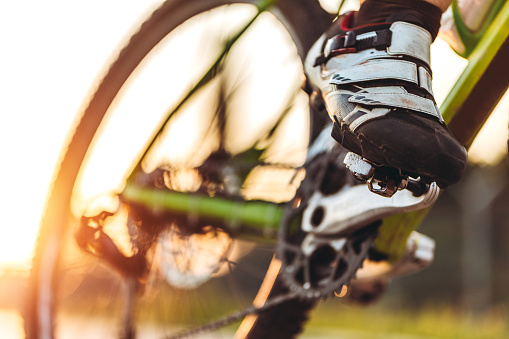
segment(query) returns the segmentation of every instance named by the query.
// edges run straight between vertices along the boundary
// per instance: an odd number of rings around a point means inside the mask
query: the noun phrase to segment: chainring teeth
[[[301,298],[306,299],[326,298],[332,296],[336,292],[340,291],[343,285],[348,285],[355,276],[357,270],[363,266],[364,259],[369,255],[369,251],[373,244],[375,236],[371,235],[347,239],[343,247],[336,251],[329,246],[319,247],[309,255],[305,255],[301,252],[296,254],[294,247],[289,252],[290,246],[282,246],[281,256],[283,263],[283,267],[282,276],[289,289]],[[322,257],[324,249],[329,250],[334,250],[334,258],[331,260]],[[322,264],[319,260],[323,260]]]
[[[369,254],[376,236],[376,229],[369,228],[363,229],[347,237],[322,237],[317,233],[309,233],[302,230],[302,218],[311,197],[314,193],[322,188],[326,175],[326,170],[334,155],[325,153],[318,156],[306,166],[306,175],[299,188],[293,201],[288,204],[281,228],[278,250],[278,255],[282,262],[282,276],[283,280],[291,292],[296,294],[299,299],[313,299],[326,298],[333,295],[345,285],[348,285]],[[298,228],[294,223],[299,223]]]

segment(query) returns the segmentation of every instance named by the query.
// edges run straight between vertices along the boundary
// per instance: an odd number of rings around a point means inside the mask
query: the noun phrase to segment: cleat
[[[426,183],[437,182],[439,187],[444,188],[458,181],[464,171],[467,160],[466,150],[452,135],[445,124],[434,99],[431,87],[430,48],[432,37],[427,30],[414,24],[400,21],[354,27],[350,27],[356,13],[352,12],[337,19],[332,28],[321,37],[311,49],[304,65],[311,88],[322,96],[324,104],[334,124],[332,134],[333,138],[347,149],[378,166],[394,168]],[[387,181],[380,189],[373,185],[375,191],[389,196],[400,183]],[[372,175],[356,169],[361,177]]]

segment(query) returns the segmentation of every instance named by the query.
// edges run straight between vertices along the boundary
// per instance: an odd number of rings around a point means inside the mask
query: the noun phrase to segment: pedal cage
[[[355,153],[349,152],[343,161],[346,166],[356,178],[366,182],[370,191],[379,195],[390,198],[398,191],[405,189],[410,190],[415,196],[419,196],[427,192],[429,186],[421,182],[417,179],[411,179],[408,175],[402,174],[400,170],[395,168],[375,165]]]

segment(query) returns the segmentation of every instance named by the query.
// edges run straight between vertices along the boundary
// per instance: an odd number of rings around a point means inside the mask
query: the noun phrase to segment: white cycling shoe
[[[359,155],[374,164],[398,169],[404,174],[427,183],[436,182],[442,189],[459,180],[465,168],[467,160],[466,150],[454,137],[446,126],[434,100],[431,85],[430,53],[431,35],[426,29],[406,22],[383,23],[350,28],[355,12],[351,12],[336,20],[333,27],[318,40],[308,54],[305,65],[308,81],[314,91],[321,94],[326,108],[334,124],[332,136],[347,149]]]

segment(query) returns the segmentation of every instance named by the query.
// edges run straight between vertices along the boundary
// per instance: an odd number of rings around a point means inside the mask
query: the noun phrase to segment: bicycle
[[[240,87],[231,84],[227,69],[236,76],[246,69],[228,61],[231,56],[236,56],[234,46],[260,15],[272,5],[271,9],[285,25],[297,47],[297,55],[304,61],[306,52],[328,26],[333,16],[323,11],[317,2],[282,0],[274,4],[270,1],[170,1],[165,2],[141,27],[122,51],[97,89],[76,129],[61,164],[42,224],[32,271],[30,297],[32,305],[25,319],[27,336],[37,338],[50,338],[58,333],[59,310],[69,306],[57,293],[64,294],[73,302],[73,293],[79,292],[89,297],[84,279],[95,278],[80,268],[73,274],[72,269],[83,265],[99,279],[122,282],[126,290],[120,307],[114,307],[119,300],[108,300],[108,310],[122,309],[120,337],[130,338],[135,336],[135,306],[144,311],[154,306],[136,305],[138,294],[157,285],[151,272],[159,271],[176,286],[192,287],[200,285],[224,263],[231,266],[228,256],[233,250],[227,234],[263,242],[274,241],[276,235],[291,240],[279,255],[299,269],[317,267],[326,271],[311,271],[305,275],[292,274],[297,283],[289,288],[279,273],[278,261],[272,259],[253,307],[198,329],[203,330],[222,326],[251,313],[240,329],[253,337],[288,337],[300,332],[308,314],[319,298],[333,293],[350,278],[374,248],[379,258],[394,263],[402,259],[408,248],[408,239],[426,213],[426,209],[386,218],[381,226],[375,221],[386,214],[377,214],[371,219],[363,211],[362,228],[349,237],[347,246],[337,243],[337,249],[348,248],[353,255],[347,265],[336,263],[332,273],[329,267],[337,254],[318,240],[310,245],[312,252],[307,263],[301,263],[290,250],[302,241],[301,225],[305,208],[312,206],[310,196],[315,192],[333,196],[345,185],[353,185],[348,172],[336,162],[343,152],[323,141],[327,133],[325,116],[317,113],[311,92],[310,135],[311,145],[307,162],[302,157],[292,165],[259,161],[262,151],[251,148],[233,155],[228,152],[227,135],[232,133],[226,122],[232,99]],[[148,145],[131,149],[139,150],[133,165],[126,164],[127,172],[121,180],[124,187],[116,197],[122,202],[123,209],[103,210],[82,216],[77,223],[79,248],[91,255],[76,254],[69,239],[71,209],[78,198],[73,189],[90,144],[99,142],[94,137],[111,104],[119,106],[114,97],[126,91],[123,86],[130,76],[140,76],[138,65],[160,41],[194,16],[215,7],[217,15],[236,10],[222,5],[250,4],[251,15],[245,24],[239,24],[230,38],[219,37],[219,50],[201,43],[197,51],[200,55],[213,54],[215,58],[195,75],[184,74],[190,81],[187,91],[182,93],[170,87],[165,94],[176,92],[184,98],[171,109],[162,109],[167,115],[162,122],[153,121],[156,132],[148,138]],[[471,55],[471,62],[442,107],[444,118],[462,143],[469,144],[509,84],[503,58],[508,51],[507,34],[509,6],[500,0],[501,11]],[[215,148],[203,151],[194,159],[179,159],[175,154],[169,163],[181,165],[163,169],[152,151],[165,145],[162,131],[182,128],[178,121],[181,111],[198,104],[189,99],[210,90],[211,84],[217,98],[212,106],[208,126],[215,126],[216,141],[205,132],[204,143],[215,143]],[[191,278],[166,267],[156,267],[150,260],[159,252],[168,254],[176,250],[163,248],[166,243],[178,244],[183,239],[190,239],[195,235],[212,238],[215,248],[221,247],[202,280],[196,272]],[[249,198],[241,189],[249,174],[266,167],[290,173],[287,197],[271,197],[277,201],[291,201],[285,206]],[[292,110],[291,105],[283,104],[280,115],[259,133],[268,147]],[[127,247],[108,231],[116,217],[124,220],[123,234],[128,240]],[[325,212],[317,206],[310,217],[312,228],[322,224]],[[200,187],[191,187],[183,178],[188,176],[201,182]],[[104,261],[118,273],[111,274],[98,263]],[[172,229],[165,224],[169,216],[178,227]],[[296,191],[305,169],[307,179]],[[320,284],[332,274],[334,283]],[[94,291],[103,299],[110,291]],[[290,101],[298,99],[298,94],[289,93]],[[166,297],[163,303],[176,302],[175,298]],[[331,184],[325,189],[319,185],[324,180]],[[418,199],[409,205],[422,204],[424,199]],[[279,322],[270,321],[277,312]],[[483,73],[478,82],[471,80]],[[183,256],[184,266],[191,264]],[[220,22],[211,15],[210,22]],[[286,226],[278,231],[280,221]],[[423,203],[430,204],[435,196]],[[85,291],[76,288],[81,284]],[[166,241],[159,242],[157,236]]]

